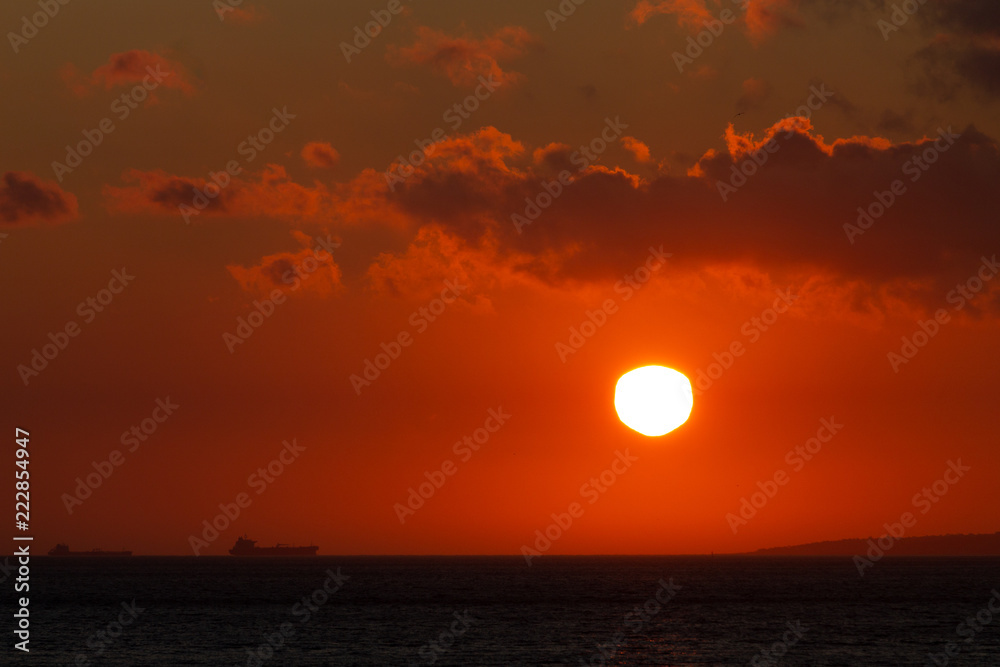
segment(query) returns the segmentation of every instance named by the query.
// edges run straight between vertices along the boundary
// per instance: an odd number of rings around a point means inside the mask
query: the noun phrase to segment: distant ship
[[[319,548],[318,546],[311,546],[297,547],[279,544],[273,547],[256,547],[256,540],[249,540],[245,534],[243,537],[237,539],[236,543],[229,553],[235,556],[315,556]]]
[[[132,552],[127,550],[117,551],[107,551],[100,549],[94,549],[90,551],[84,551],[76,552],[70,551],[69,547],[65,544],[57,544],[54,548],[49,551],[47,555],[54,556],[110,556],[115,557],[132,556]]]

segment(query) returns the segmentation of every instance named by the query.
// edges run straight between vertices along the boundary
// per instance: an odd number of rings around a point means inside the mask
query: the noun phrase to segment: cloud
[[[181,220],[181,205],[191,207],[200,212],[191,214],[193,220],[216,216],[251,218],[262,217],[301,221],[321,221],[329,219],[333,198],[328,189],[319,183],[309,186],[299,184],[291,180],[284,167],[269,163],[262,171],[244,178],[232,177],[230,183],[221,189],[206,179],[172,175],[160,170],[151,171],[129,170],[122,175],[125,186],[104,186],[103,193],[108,210],[117,213],[175,215]]]
[[[874,13],[858,17],[855,5],[831,0],[809,0],[827,22],[842,20],[876,22],[883,37],[888,41],[902,31],[911,31],[917,22],[926,34],[926,44],[909,57],[910,88],[915,94],[943,101],[951,101],[966,88],[971,88],[976,95],[988,99],[1000,96],[1000,4],[992,0],[950,0],[938,2],[920,2],[911,22],[906,3],[891,0],[875,1]]]
[[[970,34],[988,37],[1000,37],[1000,6],[992,0],[951,0],[941,3],[930,3],[925,7],[921,7],[921,12],[927,10],[927,17],[931,22],[958,34]]]
[[[413,240],[403,253],[382,253],[375,258],[367,272],[367,278],[373,291],[379,294],[417,301],[427,300],[439,294],[445,280],[465,287],[456,303],[477,311],[490,312],[493,307],[488,295],[496,287],[532,283],[529,276],[516,270],[516,262],[500,256],[495,239],[482,239],[473,246],[433,223],[420,228]]]
[[[4,173],[0,185],[0,225],[7,227],[15,227],[41,223],[50,224],[58,224],[76,219],[78,215],[78,205],[76,196],[61,189],[56,183],[43,181],[31,173],[11,171]]]
[[[181,207],[196,207],[197,213],[185,208],[191,222],[204,222],[211,219],[235,219],[268,218],[293,223],[334,223],[342,226],[410,228],[412,219],[399,210],[387,196],[390,192],[384,173],[367,168],[346,183],[336,183],[329,187],[317,181],[310,186],[293,181],[283,166],[270,163],[260,172],[232,177],[228,185],[216,191],[216,185],[204,178],[170,174],[162,170],[147,171],[131,169],[122,174],[123,186],[105,185],[102,191],[106,206],[111,213],[177,216],[179,222],[185,221]]]
[[[801,27],[805,24],[796,12],[797,0],[750,0],[746,7],[745,20],[747,33],[752,43],[757,44],[776,33],[782,27]]]
[[[630,136],[624,136],[621,140],[624,148],[633,155],[637,162],[644,163],[650,163],[652,160],[649,147],[644,143]]]
[[[250,266],[228,265],[227,270],[246,292],[259,297],[269,297],[276,288],[288,295],[310,295],[324,297],[335,295],[344,290],[341,270],[328,250],[303,232],[293,232],[293,236],[304,248],[295,252],[283,252],[265,256],[256,264]]]
[[[301,156],[308,166],[313,167],[331,169],[338,165],[340,158],[340,153],[328,143],[322,142],[309,142],[303,148],[301,152]]]
[[[1000,252],[1000,230],[994,220],[1000,206],[1000,146],[971,126],[949,140],[933,136],[898,142],[879,137],[857,136],[828,140],[816,133],[807,119],[794,117],[775,122],[759,136],[727,128],[724,150],[707,150],[684,174],[658,169],[642,177],[614,164],[592,164],[580,172],[572,147],[554,142],[532,149],[492,126],[443,140],[407,178],[390,189],[383,174],[369,167],[343,184],[295,184],[277,164],[255,176],[235,181],[206,210],[206,215],[268,216],[358,228],[388,228],[414,239],[405,254],[377,257],[368,275],[376,291],[405,293],[419,290],[462,265],[470,275],[515,277],[555,289],[617,280],[654,246],[675,254],[670,269],[689,276],[713,267],[736,265],[803,286],[812,279],[813,293],[843,300],[842,307],[866,320],[886,313],[902,300],[914,307],[939,306],[949,288],[975,270],[982,256]],[[176,206],[205,182],[154,172],[131,172],[127,188],[105,188],[110,203],[119,210],[176,213]],[[890,191],[896,179],[906,188],[852,245],[844,226],[858,223],[859,212]],[[572,182],[556,192],[552,185],[564,169]],[[515,214],[533,219],[519,233],[512,220]],[[748,159],[752,176],[734,178]],[[644,155],[634,139],[624,149]],[[720,197],[720,182],[737,188]],[[771,140],[778,150],[759,152]],[[754,156],[768,160],[757,167]],[[935,141],[947,151],[935,152]]]
[[[989,98],[1000,98],[1000,37],[984,36],[980,33],[968,32],[956,34],[940,34],[912,57],[912,61],[919,73],[912,87],[915,92],[943,101],[953,100],[964,88],[964,84],[970,84],[974,92]]]
[[[157,83],[160,88],[175,89],[187,94],[193,94],[194,88],[186,69],[178,62],[157,54],[142,50],[131,50],[111,55],[107,63],[98,67],[87,77],[82,76],[74,64],[68,63],[60,69],[60,77],[75,95],[82,96],[86,94],[93,88],[102,88],[107,91],[117,87],[133,86],[144,81]]]
[[[676,15],[679,24],[693,31],[704,29],[703,23],[714,18],[708,10],[703,0],[660,0],[653,2],[649,0],[640,0],[628,15],[629,20],[636,25],[642,25],[653,16],[661,14]]]
[[[501,28],[492,35],[479,39],[467,36],[454,37],[428,27],[421,26],[416,29],[417,39],[410,47],[389,46],[386,58],[388,63],[398,66],[414,64],[427,67],[448,77],[453,85],[465,87],[475,85],[481,76],[503,85],[511,85],[523,76],[516,72],[502,70],[499,61],[519,57],[539,41],[523,27],[509,26]]]
[[[718,20],[721,13],[726,10],[737,16],[743,15],[746,31],[751,41],[756,44],[775,33],[782,26],[802,26],[803,22],[796,13],[797,0],[734,0],[718,3],[710,9],[705,0],[640,0],[628,15],[628,23],[641,26],[654,16],[663,14],[676,16],[678,25],[693,33],[699,32],[706,29],[706,22],[711,23]]]
[[[738,108],[743,110],[753,108],[758,106],[769,97],[772,91],[771,85],[763,79],[751,77],[751,78],[744,80],[741,86],[741,94],[736,103]]]
[[[857,294],[845,286],[867,281],[872,287],[868,300],[886,307],[885,294],[904,291],[912,301],[924,304],[940,303],[951,281],[967,277],[982,256],[1000,252],[1000,229],[993,223],[1000,198],[993,184],[1000,175],[1000,151],[995,141],[970,127],[913,182],[914,157],[920,159],[934,144],[935,136],[897,144],[879,137],[851,137],[827,141],[803,118],[789,118],[774,124],[759,138],[729,129],[725,151],[707,151],[685,177],[659,173],[649,181],[620,168],[590,166],[546,206],[519,235],[511,220],[512,214],[525,215],[527,202],[538,201],[567,147],[553,144],[533,152],[526,162],[521,144],[491,128],[457,140],[464,148],[461,160],[432,158],[386,198],[416,227],[432,224],[474,248],[486,239],[495,244],[497,259],[517,261],[518,270],[551,284],[612,279],[629,268],[647,246],[663,244],[687,270],[736,262],[791,276],[822,276],[842,294]],[[869,207],[875,192],[886,192],[895,179],[904,182],[907,192],[853,245],[843,225],[857,223],[859,207]],[[735,168],[773,138],[780,149],[724,203],[717,184],[729,181]]]

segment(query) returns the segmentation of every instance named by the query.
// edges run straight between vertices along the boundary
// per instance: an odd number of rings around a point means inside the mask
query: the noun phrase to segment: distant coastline
[[[890,553],[893,556],[1000,556],[1000,531],[992,534],[954,534],[914,537],[902,537],[895,541]],[[758,555],[763,556],[782,555],[805,556],[852,556],[865,553],[870,546],[869,540],[878,540],[879,536],[865,538],[815,542],[804,544],[760,549],[753,552],[747,552],[741,555]]]

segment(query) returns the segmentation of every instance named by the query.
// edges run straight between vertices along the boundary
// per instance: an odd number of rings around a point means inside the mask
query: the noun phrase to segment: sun
[[[690,381],[681,372],[662,366],[652,365],[635,369],[626,373],[618,380],[615,391],[615,407],[620,420],[628,427],[646,436],[661,436],[672,431],[687,421],[693,406],[693,393]]]

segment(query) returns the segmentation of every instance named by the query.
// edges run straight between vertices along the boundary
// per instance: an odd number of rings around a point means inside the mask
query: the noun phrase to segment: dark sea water
[[[541,557],[529,568],[520,557],[330,557],[275,559],[133,557],[129,559],[33,559],[31,577],[31,653],[25,656],[5,647],[2,663],[33,665],[691,665],[925,665],[951,642],[960,646],[949,665],[1000,665],[1000,613],[995,620],[987,605],[994,589],[1000,589],[1000,558],[885,558],[860,577],[850,559],[777,557]],[[277,645],[266,660],[251,659],[248,648],[267,657],[268,638]],[[981,625],[963,624],[979,612]],[[782,655],[771,663],[762,651]],[[341,586],[329,577],[340,570]],[[312,610],[301,604],[313,595]]]

